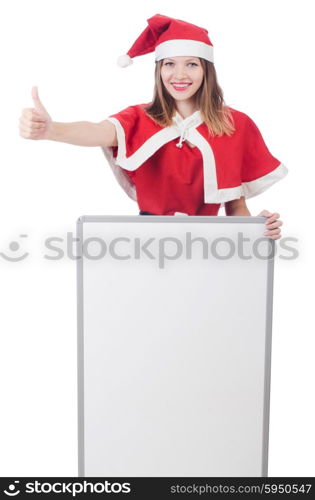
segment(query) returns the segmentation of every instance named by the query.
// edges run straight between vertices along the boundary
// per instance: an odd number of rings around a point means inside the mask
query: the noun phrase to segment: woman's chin
[[[183,101],[191,99],[194,96],[189,93],[184,93],[183,91],[182,95],[180,92],[172,92],[170,94],[173,99],[177,101]]]

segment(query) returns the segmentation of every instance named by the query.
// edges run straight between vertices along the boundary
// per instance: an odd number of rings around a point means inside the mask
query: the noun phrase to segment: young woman
[[[213,60],[213,47],[206,30],[186,22],[159,15],[148,18],[148,25],[125,56],[119,57],[119,65],[128,66],[134,57],[155,51],[156,64],[154,97],[151,103],[131,106],[99,123],[82,122],[68,123],[54,123],[39,98],[37,88],[32,89],[34,108],[23,110],[20,120],[20,136],[29,139],[47,139],[84,146],[101,146],[118,181],[129,196],[138,203],[141,215],[217,215],[220,207],[224,205],[226,214],[235,216],[250,215],[245,199],[259,194],[286,175],[287,168],[269,152],[255,123],[245,114],[225,105],[222,91],[217,81]],[[264,235],[278,240],[281,235],[279,214],[263,210],[259,215],[266,217]]]

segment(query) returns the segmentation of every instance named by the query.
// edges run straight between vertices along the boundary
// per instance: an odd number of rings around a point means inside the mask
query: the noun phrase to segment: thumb
[[[35,85],[32,89],[31,93],[34,105],[34,107],[37,112],[41,114],[43,113],[47,113],[46,109],[45,108],[41,102],[38,93],[38,89]]]

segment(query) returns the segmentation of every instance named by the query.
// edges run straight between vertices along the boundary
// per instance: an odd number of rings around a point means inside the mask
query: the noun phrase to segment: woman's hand
[[[257,215],[267,217],[265,224],[266,231],[262,234],[268,237],[271,239],[276,240],[281,238],[281,231],[280,227],[283,225],[283,221],[279,220],[280,215],[277,213],[272,213],[266,210],[264,210]]]
[[[20,134],[23,138],[30,139],[48,139],[54,141],[62,142],[82,146],[88,146],[113,147],[118,146],[116,129],[114,124],[107,120],[97,123],[93,123],[86,121],[82,121],[70,123],[60,123],[53,121],[45,108],[39,99],[37,87],[32,87],[32,97],[34,104],[34,108],[24,109],[20,118]]]
[[[34,105],[34,108],[28,108],[23,110],[20,119],[20,127],[19,125],[20,134],[23,138],[36,140],[43,139],[49,139],[52,126],[52,120],[50,116],[45,108],[39,99],[37,87],[32,87],[32,97]]]

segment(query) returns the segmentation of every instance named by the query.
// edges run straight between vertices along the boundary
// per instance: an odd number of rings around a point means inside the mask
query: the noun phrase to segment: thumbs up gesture
[[[23,138],[30,139],[48,139],[51,130],[52,124],[52,120],[50,116],[40,100],[37,87],[33,87],[31,93],[33,101],[34,107],[24,109],[20,118],[20,124],[19,126],[20,134]]]

